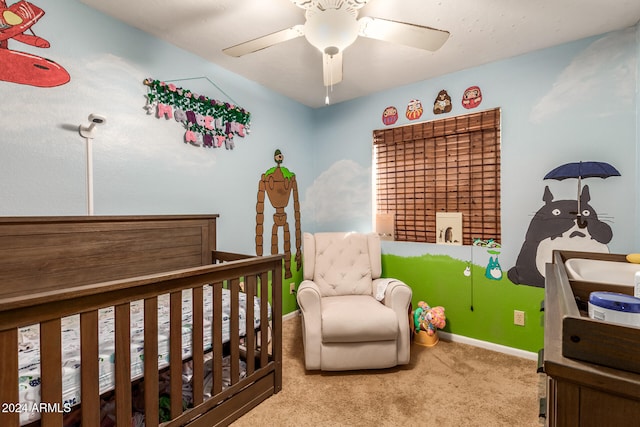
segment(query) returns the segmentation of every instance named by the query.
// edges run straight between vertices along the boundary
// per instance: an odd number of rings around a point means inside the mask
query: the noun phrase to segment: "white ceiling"
[[[382,90],[431,78],[471,67],[598,34],[633,26],[640,20],[640,0],[371,0],[360,10],[359,17],[369,16],[416,24],[449,31],[450,38],[439,51],[430,52],[361,37],[344,52],[344,80],[333,87],[330,100],[334,104]],[[311,107],[324,107],[325,90],[322,75],[322,55],[302,37],[238,58],[223,55],[222,49],[305,22],[304,11],[287,0],[80,0],[84,3],[161,39]]]

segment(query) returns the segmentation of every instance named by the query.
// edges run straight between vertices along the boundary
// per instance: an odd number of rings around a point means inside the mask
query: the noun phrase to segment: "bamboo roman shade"
[[[375,130],[373,134],[376,175],[376,213],[395,213],[395,239],[401,241],[436,242],[436,212],[463,212],[463,244],[470,245],[476,239],[500,241],[500,108],[481,112],[388,129]]]

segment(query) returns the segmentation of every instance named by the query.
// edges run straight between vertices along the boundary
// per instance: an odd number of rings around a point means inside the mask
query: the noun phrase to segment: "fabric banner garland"
[[[225,102],[208,98],[172,84],[148,78],[143,82],[149,89],[147,96],[147,114],[155,114],[157,118],[174,119],[184,125],[185,131],[184,142],[207,148],[216,148],[224,146],[227,150],[235,148],[234,136],[243,137],[250,132],[250,113],[241,107]]]

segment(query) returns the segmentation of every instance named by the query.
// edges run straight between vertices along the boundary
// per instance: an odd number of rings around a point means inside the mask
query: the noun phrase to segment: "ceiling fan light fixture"
[[[353,43],[358,36],[359,30],[359,25],[355,15],[351,12],[339,9],[329,9],[319,12],[307,13],[307,20],[304,26],[304,33],[307,40],[322,53],[326,53],[330,55],[334,55],[342,51]]]
[[[365,17],[358,19],[359,11],[371,0],[291,0],[294,5],[305,10],[306,22],[232,46],[222,50],[226,54],[236,57],[261,50],[280,43],[304,36],[309,43],[320,51],[323,61],[322,77],[326,91],[325,104],[330,104],[329,91],[333,91],[333,86],[343,81],[343,51],[352,44],[360,36],[429,51],[436,51],[448,40],[449,32],[421,25],[389,20],[381,18]]]

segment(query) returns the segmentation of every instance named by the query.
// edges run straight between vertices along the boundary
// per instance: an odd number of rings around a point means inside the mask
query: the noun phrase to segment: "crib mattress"
[[[40,371],[39,324],[26,327],[19,328],[19,402],[29,407],[40,403]],[[74,315],[62,319],[62,361],[63,407],[68,408],[80,402],[80,315]],[[99,381],[101,394],[114,388],[115,380],[114,328],[115,324],[114,307],[99,309]],[[144,327],[144,301],[131,302],[131,379],[139,378],[143,375]],[[158,298],[158,345],[159,369],[169,365],[169,295],[163,295]],[[192,305],[191,291],[186,289],[183,293],[182,316],[182,359],[191,357]],[[204,286],[204,350],[211,350],[212,296],[212,286]],[[222,315],[223,319],[222,336],[225,343],[230,339],[229,322],[231,310],[230,305],[231,296],[229,290],[223,289]],[[246,334],[246,294],[240,292],[239,323],[241,337]],[[254,328],[260,328],[260,300],[256,297],[254,301]],[[22,412],[20,416],[21,425],[39,418],[39,413]],[[271,314],[269,305],[269,319]]]

